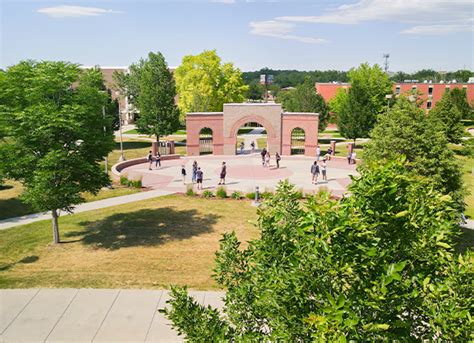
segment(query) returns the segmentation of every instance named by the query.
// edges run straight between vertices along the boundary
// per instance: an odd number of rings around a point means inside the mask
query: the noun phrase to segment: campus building
[[[423,101],[422,107],[427,110],[434,108],[436,104],[442,97],[444,93],[456,88],[466,90],[467,98],[470,105],[474,100],[474,83],[457,83],[455,82],[437,83],[428,82],[413,82],[393,83],[393,91],[395,95],[418,93]],[[332,99],[340,88],[347,89],[350,87],[350,83],[315,83],[316,92],[322,96],[326,102]]]

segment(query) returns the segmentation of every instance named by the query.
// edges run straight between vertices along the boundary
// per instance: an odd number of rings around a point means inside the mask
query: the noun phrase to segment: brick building
[[[422,107],[427,110],[429,110],[435,107],[437,101],[439,101],[445,92],[449,91],[454,88],[465,89],[466,91],[468,102],[471,104],[474,100],[474,83],[458,83],[450,82],[452,83],[409,82],[402,83],[393,83],[393,91],[395,95],[404,94],[412,94],[412,92],[418,92],[424,101]],[[315,83],[316,92],[318,93],[324,98],[326,102],[333,98],[336,94],[337,90],[341,88],[346,89],[350,87],[350,84],[346,83]]]

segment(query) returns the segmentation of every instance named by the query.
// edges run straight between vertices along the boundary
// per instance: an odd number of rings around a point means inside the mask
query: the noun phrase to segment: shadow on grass
[[[13,185],[1,185],[0,183],[0,191],[5,190],[12,189],[13,187]]]
[[[127,247],[145,246],[156,246],[170,241],[187,239],[205,233],[212,232],[214,223],[215,224],[220,216],[207,214],[204,216],[199,214],[197,210],[178,210],[173,207],[166,207],[157,209],[145,209],[129,213],[120,213],[114,214],[102,220],[94,221],[89,221],[78,223],[85,228],[79,231],[71,232],[64,235],[66,237],[79,239],[83,244],[90,245],[99,248],[114,250]]]
[[[0,271],[5,271],[11,268],[17,264],[26,264],[33,263],[39,260],[39,257],[35,255],[30,255],[32,256],[27,256],[16,262],[11,263],[7,264],[0,265]]]
[[[123,143],[123,149],[126,150],[138,149],[145,148],[150,148],[151,151],[151,142],[139,141],[126,141],[124,142]],[[115,149],[118,150],[120,150],[120,143],[118,142],[117,141]]]
[[[29,205],[23,202],[18,198],[12,198],[8,199],[0,199],[0,220],[21,216],[29,214],[34,213],[33,208]]]
[[[456,253],[463,253],[467,251],[469,249],[474,249],[474,230],[465,228],[461,228],[461,235],[456,239],[456,243],[455,248]]]

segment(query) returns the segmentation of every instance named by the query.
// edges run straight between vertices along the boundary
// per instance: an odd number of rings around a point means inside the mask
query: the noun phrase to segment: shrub
[[[194,196],[197,194],[194,191],[193,186],[194,185],[190,184],[188,185],[187,186],[186,195],[189,196]]]
[[[304,192],[302,188],[300,189],[297,191],[296,190],[296,195],[298,199],[303,199],[304,197]]]
[[[202,197],[205,198],[207,198],[208,199],[213,197],[214,195],[212,191],[208,190],[204,190],[202,193]]]
[[[238,200],[242,198],[243,196],[243,194],[242,193],[238,191],[234,191],[231,195],[231,198],[234,199]]]
[[[129,182],[129,186],[136,188],[142,188],[142,183],[141,179],[136,179],[138,180],[132,180]]]
[[[255,198],[255,192],[249,192],[245,194],[245,196],[247,199],[254,200]]]
[[[458,213],[454,208],[452,199],[435,190],[430,179],[406,173],[406,163],[385,163],[370,169],[361,169],[361,176],[355,179],[350,187],[351,197],[331,201],[328,194],[302,201],[298,199],[297,192],[287,181],[280,183],[275,194],[258,209],[260,237],[249,242],[244,250],[235,233],[225,233],[216,256],[215,279],[220,287],[227,289],[222,317],[217,309],[201,305],[188,296],[185,289],[173,288],[167,309],[162,310],[188,341],[280,341],[284,342],[409,341],[469,341],[472,333],[472,281],[473,253],[468,249],[464,255],[454,255],[454,238],[459,234]]]
[[[270,199],[273,195],[273,193],[269,191],[265,190],[264,192],[260,193],[260,198],[265,199]]]
[[[129,181],[127,177],[122,175],[120,177],[120,184],[126,186],[130,185],[129,184]]]
[[[216,192],[216,196],[220,198],[227,198],[227,191],[225,187],[219,187]]]

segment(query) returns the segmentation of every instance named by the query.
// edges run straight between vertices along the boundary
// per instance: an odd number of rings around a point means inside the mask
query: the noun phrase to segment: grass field
[[[19,197],[23,190],[22,186],[19,182],[8,180],[0,188],[0,220],[29,214],[37,212],[29,205],[21,201]],[[87,193],[83,195],[87,203],[88,202],[125,195],[132,194],[140,191],[139,189],[122,186],[115,184],[112,189],[101,189],[98,194],[94,196],[94,195]]]
[[[213,289],[217,287],[211,277],[215,252],[218,248],[222,233],[235,230],[240,240],[245,242],[258,236],[258,232],[251,222],[256,221],[256,211],[248,201],[190,198],[182,196],[168,196],[59,218],[62,243],[56,246],[51,245],[52,235],[51,222],[48,220],[6,230],[0,231],[0,288],[57,287],[136,288],[165,288],[172,284],[187,285],[196,289]]]

